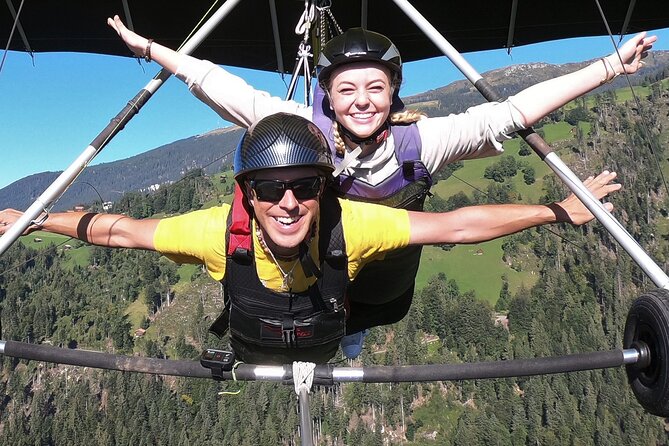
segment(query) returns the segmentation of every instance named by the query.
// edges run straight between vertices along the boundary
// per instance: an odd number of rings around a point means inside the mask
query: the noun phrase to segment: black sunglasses
[[[297,200],[303,200],[316,198],[319,194],[324,180],[325,179],[321,176],[303,178],[291,181],[271,180],[250,180],[249,183],[259,201],[278,202],[283,198],[286,190],[290,189]]]

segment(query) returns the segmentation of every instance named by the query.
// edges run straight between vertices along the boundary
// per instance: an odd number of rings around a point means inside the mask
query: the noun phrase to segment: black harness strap
[[[345,329],[344,297],[348,281],[348,264],[341,220],[341,209],[336,196],[328,191],[321,197],[319,227],[319,252],[320,278],[303,293],[279,293],[267,289],[258,278],[251,246],[250,260],[248,264],[229,254],[226,261],[226,272],[224,281],[225,308],[209,330],[220,337],[229,329],[232,347],[238,357],[248,362],[252,358],[264,361],[287,361],[298,360],[316,362],[326,362],[334,355]],[[230,212],[227,224],[231,227],[233,216]]]

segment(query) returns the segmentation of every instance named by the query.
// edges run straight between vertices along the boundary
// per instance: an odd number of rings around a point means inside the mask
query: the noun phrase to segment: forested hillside
[[[653,286],[597,222],[581,227],[555,226],[555,233],[533,229],[504,239],[504,262],[517,271],[536,270],[535,284],[512,292],[505,285],[494,305],[463,289],[447,273],[436,274],[416,295],[409,316],[396,325],[371,330],[360,364],[424,364],[524,358],[621,348],[624,323],[632,300]],[[426,384],[346,384],[312,393],[313,426],[322,445],[660,445],[669,442],[664,419],[645,414],[633,397],[622,368],[545,376]],[[298,445],[296,398],[291,386],[155,377],[22,361],[4,357],[0,379],[0,444],[205,445]],[[2,311],[2,338],[157,357],[196,358],[203,347],[223,345],[205,332],[221,303],[220,287],[194,266],[177,266],[153,253],[92,248],[63,239],[46,249],[29,237],[0,257],[0,307]],[[619,220],[666,271],[669,257],[668,193],[658,163],[665,175],[669,172],[665,150],[669,136],[669,81],[638,89],[641,106],[628,99],[625,90],[610,91],[570,105],[551,118],[570,131],[554,145],[562,158],[581,176],[606,168],[616,170],[625,188],[613,198]],[[431,197],[431,210],[475,202],[519,201],[521,188],[541,186],[540,201],[562,198],[566,191],[552,175],[530,178],[523,171],[531,158],[520,155],[514,163],[497,158],[485,161],[489,187],[481,192],[461,187],[463,193]],[[194,173],[160,192],[164,195],[132,194],[119,201],[116,210],[138,216],[173,213],[219,203],[229,191],[225,176]],[[453,170],[444,173],[434,191],[450,190]],[[453,250],[444,247],[446,263]],[[139,328],[147,330],[133,338]]]

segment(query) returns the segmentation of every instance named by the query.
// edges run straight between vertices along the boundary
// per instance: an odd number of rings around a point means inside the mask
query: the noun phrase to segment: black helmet
[[[288,113],[278,113],[264,118],[252,125],[243,136],[235,153],[234,166],[234,175],[237,180],[251,172],[268,168],[300,166],[313,166],[325,171],[326,175],[330,175],[334,169],[329,147],[323,134],[314,123],[300,116]]]
[[[383,35],[359,27],[352,28],[328,41],[322,49],[318,62],[319,71],[318,78],[321,85],[325,90],[333,70],[339,66],[350,63],[364,61],[372,61],[380,63],[388,68],[394,76],[393,83],[399,87],[402,77],[402,63],[400,53],[390,39]]]

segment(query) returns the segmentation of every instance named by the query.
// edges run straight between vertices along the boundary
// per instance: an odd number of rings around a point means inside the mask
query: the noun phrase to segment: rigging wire
[[[644,135],[647,141],[647,145],[653,157],[666,192],[669,198],[669,189],[657,155],[657,151],[653,149],[653,139],[649,128],[645,119],[641,119],[641,126],[644,132]],[[616,43],[607,20],[600,4],[599,0],[595,0],[609,37],[613,45],[616,54],[621,64],[624,65]],[[458,180],[475,190],[481,193],[489,199],[501,205],[501,202],[484,191],[472,184],[452,173],[451,175]],[[624,75],[639,113],[642,113],[642,107],[638,96],[634,90],[628,74],[626,71]],[[546,226],[542,226],[537,229],[550,232],[569,244],[581,250],[585,249],[569,239]],[[622,34],[619,39],[622,41]]]
[[[17,270],[22,267],[34,260],[39,258],[46,254],[44,250],[40,250],[33,256],[22,262],[20,262],[14,265],[9,267],[3,271],[0,272],[0,278],[11,272]],[[74,239],[71,237],[57,244],[53,245],[55,249],[63,245],[68,243],[70,241]],[[0,309],[2,308],[0,305]]]
[[[218,2],[218,0],[214,0],[214,3],[210,7],[204,14],[188,35],[182,42],[179,46],[177,50],[178,51],[184,46],[191,36],[195,33],[210,14],[214,7]],[[125,116],[119,122],[114,130],[110,132],[104,140],[100,143],[100,147],[96,149],[99,152],[109,141],[116,133],[118,128],[121,122],[125,122]],[[87,165],[80,172],[81,174]],[[57,198],[53,203],[57,202]],[[130,113],[130,110],[127,111]]]
[[[218,2],[218,0],[214,0],[214,1],[210,7],[205,13],[200,20],[193,28],[191,31],[178,48],[177,51],[179,51],[185,44],[190,38],[200,27],[206,20],[211,13]]]
[[[646,119],[640,119],[640,125],[644,132],[644,135],[647,141],[647,145],[655,162],[664,187],[668,197],[669,197],[669,187],[665,179],[657,153],[653,146],[653,138],[651,138],[651,133],[648,127]],[[599,0],[594,0],[601,16],[609,37],[613,45],[615,53],[617,55],[622,67],[624,64],[607,19],[602,8]],[[640,116],[642,113],[642,107],[639,99],[630,81],[629,74],[625,71],[623,74],[630,90]]]

